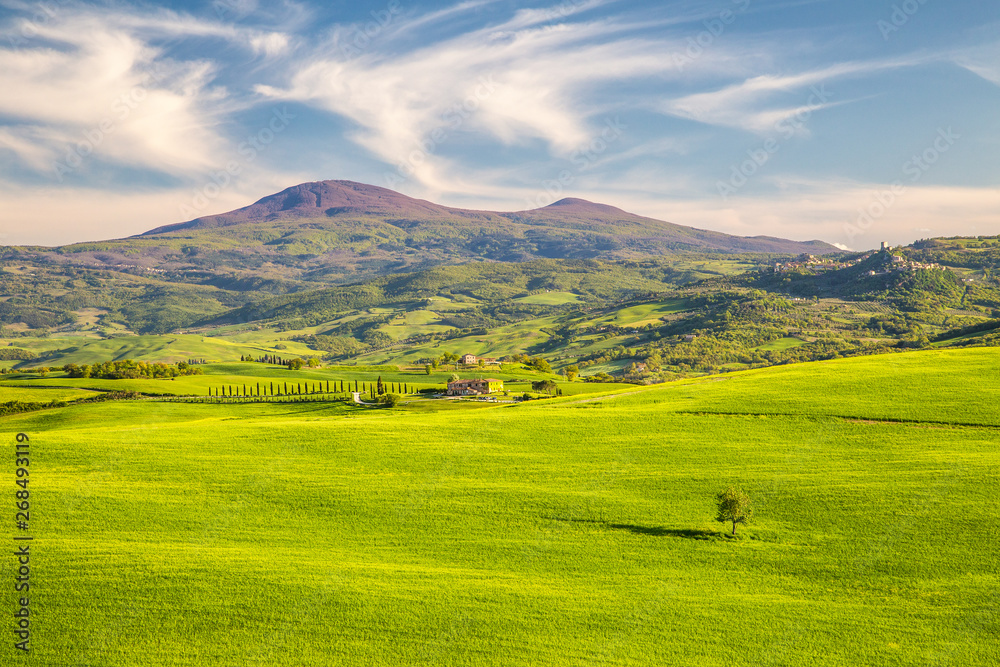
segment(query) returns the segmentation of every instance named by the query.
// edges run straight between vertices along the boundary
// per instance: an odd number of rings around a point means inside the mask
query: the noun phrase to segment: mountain
[[[638,216],[614,207],[571,197],[539,209],[514,212],[476,211],[443,206],[383,188],[347,181],[323,181],[296,185],[238,210],[153,229],[141,235],[115,241],[77,244],[39,253],[48,254],[51,261],[87,266],[165,272],[189,280],[212,281],[222,275],[243,280],[281,282],[296,281],[335,283],[477,260],[520,262],[541,259],[639,259],[687,253],[725,253],[820,254],[838,251],[835,247],[819,241],[799,242],[769,237],[738,237]]]

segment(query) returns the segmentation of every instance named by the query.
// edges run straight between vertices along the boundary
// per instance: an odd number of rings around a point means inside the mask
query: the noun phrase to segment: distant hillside
[[[520,262],[542,259],[640,259],[690,253],[819,254],[837,252],[835,247],[819,241],[799,242],[768,237],[742,237],[695,229],[631,214],[613,207],[569,198],[540,209],[507,213],[450,208],[381,188],[347,181],[324,181],[294,186],[236,211],[161,227],[128,239],[71,245],[55,249],[20,249],[14,252],[60,264],[145,272],[166,272],[169,280],[217,284],[218,276],[240,280],[267,281],[265,289],[280,292],[294,290],[296,281],[338,283],[477,260]]]

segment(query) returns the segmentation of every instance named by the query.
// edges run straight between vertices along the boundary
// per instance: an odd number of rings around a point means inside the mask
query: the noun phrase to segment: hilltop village
[[[882,270],[871,269],[866,275],[871,276],[885,275],[907,271],[914,272],[918,270],[942,270],[946,268],[936,263],[924,263],[908,260],[901,255],[893,254],[893,247],[882,241],[880,250],[865,254],[855,259],[843,261],[806,254],[801,255],[791,262],[779,263],[774,263],[774,273],[781,273],[806,270],[816,273],[845,269],[856,266],[874,257],[880,256],[884,262]]]

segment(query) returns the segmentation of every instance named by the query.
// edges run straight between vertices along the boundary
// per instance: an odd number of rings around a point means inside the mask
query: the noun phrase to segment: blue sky
[[[507,211],[535,208],[572,195],[676,223],[737,234],[824,240],[857,249],[933,236],[1000,234],[1000,3],[975,0],[741,0],[641,2],[618,0],[415,2],[408,0],[317,3],[241,0],[159,3],[0,0],[0,244],[53,244],[133,235],[156,226],[237,208],[290,185],[312,180],[345,179],[370,183],[449,205]]]

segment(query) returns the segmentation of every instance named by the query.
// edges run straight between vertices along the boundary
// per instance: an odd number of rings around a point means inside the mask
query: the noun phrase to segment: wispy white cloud
[[[212,167],[223,142],[217,128],[240,103],[215,81],[219,64],[204,58],[180,60],[168,56],[155,42],[178,37],[221,37],[257,53],[276,55],[287,51],[290,39],[284,33],[241,30],[232,26],[165,11],[107,13],[91,7],[68,4],[32,27],[31,40],[0,50],[0,89],[17,93],[0,96],[0,113],[14,121],[3,130],[3,145],[17,157],[23,167],[60,178],[86,161],[101,161],[184,177]]]
[[[993,83],[1000,86],[1000,42],[995,42],[957,51],[952,60],[956,64]]]
[[[508,146],[542,142],[553,155],[567,156],[592,139],[594,112],[608,105],[594,92],[603,86],[652,77],[662,80],[681,78],[669,54],[683,46],[680,41],[636,37],[628,27],[610,20],[576,21],[564,20],[603,3],[591,2],[571,5],[572,11],[522,10],[508,21],[478,29],[429,45],[420,45],[404,53],[383,54],[375,48],[355,58],[342,56],[336,49],[320,47],[313,57],[304,57],[294,68],[288,87],[258,86],[257,91],[270,98],[295,100],[331,111],[352,120],[358,128],[351,136],[381,160],[399,166],[433,191],[449,191],[449,180],[456,176],[438,150],[442,137],[473,132]],[[712,70],[721,58],[729,62],[730,52],[722,48],[698,61],[692,70]],[[405,23],[396,30],[406,31]]]
[[[313,143],[299,147],[306,158],[290,169],[276,150],[257,160],[241,162],[240,183],[228,186],[198,214],[223,211],[298,181],[329,177],[357,178],[387,185],[379,176],[365,179],[358,174],[407,174],[396,189],[453,205],[512,210],[549,196],[543,185],[568,168],[573,173],[561,196],[581,196],[675,222],[745,234],[759,233],[836,241],[851,196],[864,197],[851,165],[840,165],[843,181],[807,187],[793,183],[772,197],[699,198],[688,193],[710,191],[720,127],[767,135],[787,119],[843,106],[882,89],[874,79],[904,67],[950,61],[1000,86],[1000,52],[989,29],[977,38],[978,46],[862,62],[840,46],[817,45],[815,34],[785,27],[780,36],[757,28],[780,5],[739,2],[728,8],[758,16],[716,35],[691,58],[691,43],[721,11],[718,2],[678,1],[657,8],[621,0],[552,0],[548,7],[516,8],[499,0],[470,0],[425,13],[408,3],[373,2],[357,24],[316,23],[319,13],[303,2],[262,3],[257,0],[227,0],[210,19],[150,6],[58,3],[60,10],[31,28],[31,39],[6,49],[8,36],[20,36],[20,21],[39,6],[17,0],[0,0],[16,18],[0,21],[0,213],[0,225],[40,224],[45,211],[56,221],[70,210],[55,201],[66,192],[100,213],[73,233],[75,240],[117,234],[95,232],[101,218],[128,234],[183,218],[178,206],[203,193],[246,137],[264,130],[241,113],[261,104],[295,101],[338,117],[324,127],[321,114],[305,114]],[[902,233],[910,215],[913,230],[936,229],[929,212],[986,226],[996,203],[983,192],[921,189],[885,217],[886,230]],[[95,196],[78,189],[5,187],[4,182],[35,182],[74,155],[82,160]],[[578,167],[574,155],[599,141],[605,120],[620,114],[636,127]],[[133,169],[156,174],[165,191],[115,194],[136,186],[126,175]],[[826,0],[793,0],[781,6],[805,6]],[[359,168],[357,145],[372,158]],[[832,96],[811,98],[827,82]],[[847,100],[838,93],[849,84],[856,96]],[[327,154],[351,154],[341,163]]]
[[[713,91],[692,94],[662,103],[658,108],[664,113],[708,124],[742,129],[761,134],[771,132],[783,121],[803,112],[814,112],[831,106],[831,94],[823,85],[843,77],[917,64],[918,60],[889,60],[891,61],[839,63],[828,67],[784,75],[759,75]],[[785,100],[790,93],[800,93],[803,103],[791,106],[784,102],[774,101],[778,97]]]

